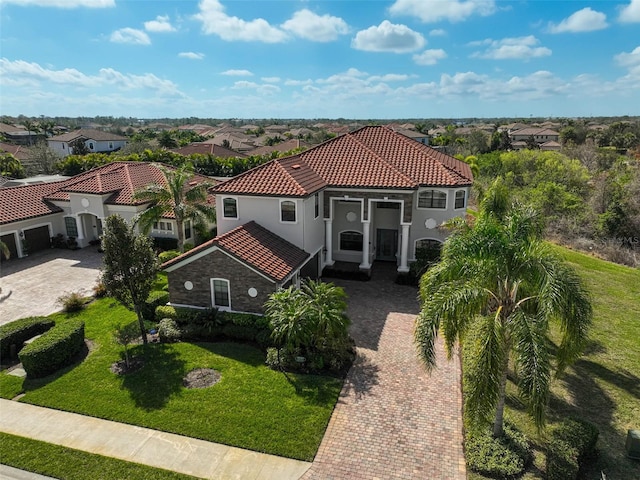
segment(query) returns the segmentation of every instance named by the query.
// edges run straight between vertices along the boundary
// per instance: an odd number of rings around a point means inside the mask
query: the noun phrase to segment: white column
[[[397,270],[399,272],[405,273],[409,271],[408,262],[408,255],[409,235],[409,231],[410,225],[406,224],[401,225],[402,230],[401,235],[401,252],[400,265]]]
[[[370,238],[370,221],[362,221],[363,233],[363,240],[362,261],[358,268],[363,269],[368,269],[372,266],[369,261],[369,254],[370,248],[369,250]]]
[[[333,266],[334,262],[332,258],[332,219],[325,219],[325,251],[326,249],[325,258],[325,266]]]
[[[73,218],[75,218],[78,235],[77,240],[81,240],[85,238],[83,233],[84,232],[82,219],[81,219],[80,215],[78,215]]]

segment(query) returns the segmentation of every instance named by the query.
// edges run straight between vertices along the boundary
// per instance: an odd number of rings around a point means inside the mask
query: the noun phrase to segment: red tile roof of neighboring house
[[[246,155],[213,143],[203,142],[195,142],[180,148],[170,150],[181,155],[204,154],[202,155],[210,154],[214,156],[223,158],[238,157],[246,157]]]
[[[382,126],[370,126],[335,138],[292,157],[274,160],[218,185],[212,191],[216,193],[283,196],[306,196],[324,187],[407,189],[414,189],[420,186],[471,186],[473,176],[467,164]]]
[[[164,183],[164,177],[160,169],[153,164],[138,162],[113,162],[72,177],[68,180],[41,185],[32,185],[2,189],[0,191],[0,224],[8,223],[58,212],[63,210],[56,206],[50,201],[70,201],[70,193],[102,195],[112,194],[104,203],[115,205],[139,205],[145,203],[140,201],[134,201],[132,197],[135,191],[151,183]],[[200,183],[205,181],[214,184],[215,180],[199,175],[194,175],[193,181]],[[209,195],[209,203],[213,205],[215,201],[214,195]],[[171,213],[166,218],[174,218]]]
[[[214,246],[218,247],[243,263],[255,269],[276,282],[282,282],[305,262],[311,256],[304,251],[253,221],[251,221],[205,243],[176,258],[169,261],[162,265],[163,269],[178,264],[196,254]]]
[[[98,141],[125,141],[129,138],[115,134],[94,129],[81,129],[56,136],[51,137],[47,140],[50,141],[71,142],[78,138],[83,138]]]

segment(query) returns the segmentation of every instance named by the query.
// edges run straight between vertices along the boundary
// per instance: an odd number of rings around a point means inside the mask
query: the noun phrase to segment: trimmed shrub
[[[550,440],[547,445],[547,478],[551,480],[570,479],[577,478],[581,467],[597,456],[596,445],[599,434],[597,427],[589,422],[575,418],[570,418],[565,420],[551,432]]]
[[[171,343],[179,341],[182,335],[182,334],[177,324],[173,319],[169,318],[164,318],[159,322],[158,327],[158,334],[161,342],[166,343]]]
[[[233,339],[250,341],[254,341],[258,331],[255,327],[249,326],[230,324],[226,324],[222,329],[223,334],[228,337]]]
[[[162,318],[160,319],[169,318],[177,321],[178,315],[175,307],[168,305],[161,305],[156,307],[155,312],[155,318]]]
[[[85,306],[85,299],[79,293],[75,292],[69,292],[65,293],[57,299],[57,303],[63,307],[63,312],[69,313],[76,312],[82,310]]]
[[[160,263],[164,263],[176,258],[181,255],[179,251],[175,250],[168,250],[160,253],[158,256]]]
[[[45,317],[28,317],[0,326],[0,357],[3,362],[8,359],[13,360],[16,358],[18,352],[23,346],[24,342],[37,335],[43,334],[55,325],[54,321]],[[15,356],[11,358],[11,345],[15,345]]]
[[[156,309],[157,307],[166,305],[169,301],[169,296],[168,292],[164,291],[152,291],[149,295],[144,305],[142,310],[143,318],[149,321],[154,321],[160,318],[165,318],[156,316]]]
[[[471,430],[466,432],[465,445],[466,461],[470,469],[479,473],[496,478],[507,478],[519,475],[526,469],[533,459],[532,453],[526,436],[517,430],[510,423],[505,423],[504,428],[505,435],[500,438],[493,438],[492,433],[489,429],[479,431]]]
[[[21,350],[18,356],[29,377],[36,378],[48,375],[72,363],[75,358],[84,346],[84,322],[79,320],[71,319],[58,324],[44,335],[38,338]]]

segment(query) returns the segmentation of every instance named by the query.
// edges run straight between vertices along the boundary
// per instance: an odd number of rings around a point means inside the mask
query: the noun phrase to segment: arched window
[[[296,202],[288,200],[284,200],[280,202],[281,216],[281,222],[296,222]]]
[[[362,251],[363,247],[363,237],[362,233],[355,231],[342,231],[339,236],[339,240],[340,250],[351,251]]]
[[[466,207],[466,194],[465,190],[457,190],[455,196],[455,204],[454,208],[457,209],[461,209]]]
[[[418,208],[442,209],[446,209],[447,194],[445,192],[437,190],[423,190],[418,195]]]
[[[415,246],[415,257],[417,261],[426,261],[431,262],[435,261],[439,259],[442,245],[441,241],[434,239],[424,238],[416,241]]]

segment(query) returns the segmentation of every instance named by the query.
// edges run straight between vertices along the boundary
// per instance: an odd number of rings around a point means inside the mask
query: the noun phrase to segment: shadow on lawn
[[[185,362],[180,359],[179,353],[174,350],[170,344],[150,344],[146,346],[141,345],[130,350],[133,357],[144,357],[144,367],[138,371],[122,376],[122,388],[128,390],[137,407],[147,410],[155,410],[163,408],[171,397],[179,393],[182,388],[182,380],[185,374]]]

